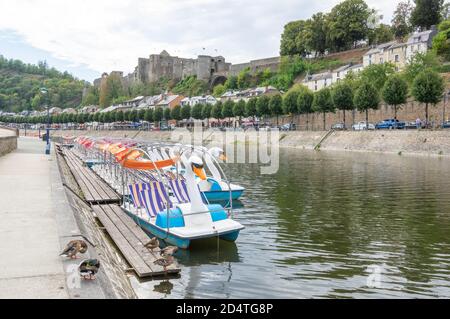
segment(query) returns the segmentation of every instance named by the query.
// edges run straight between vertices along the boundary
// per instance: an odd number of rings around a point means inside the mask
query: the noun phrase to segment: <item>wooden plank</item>
[[[115,203],[120,202],[120,198],[118,194],[111,188],[92,171],[88,167],[84,166],[82,161],[76,158],[76,157],[71,150],[65,150],[64,152],[66,159],[66,161],[73,172],[82,190],[85,195],[86,200],[91,203]]]
[[[152,276],[152,271],[136,251],[129,243],[116,226],[109,218],[104,211],[101,205],[97,206],[94,206],[93,209],[103,225],[104,225],[108,233],[124,256],[136,272],[139,277],[147,277]]]
[[[151,251],[143,246],[150,240],[150,239],[146,233],[134,222],[132,218],[127,215],[119,206],[115,205],[109,205],[109,211],[104,211],[111,214],[110,215],[111,220],[115,223],[123,223],[127,230],[133,234],[126,237],[129,238],[134,236],[137,241],[137,243],[130,242],[143,257],[144,261],[150,266],[155,274],[164,274],[165,272],[163,267],[154,264],[154,261],[162,257],[159,256],[160,249],[158,248]],[[178,267],[174,264],[167,268],[167,272],[180,272],[176,268]],[[123,233],[125,234],[125,230]]]

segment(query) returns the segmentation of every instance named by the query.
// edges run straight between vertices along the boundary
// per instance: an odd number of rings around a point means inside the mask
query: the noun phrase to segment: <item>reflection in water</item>
[[[355,153],[308,152],[296,150],[283,150],[281,154],[280,171],[275,175],[261,175],[258,165],[248,164],[229,165],[229,173],[235,183],[245,186],[247,190],[242,199],[243,207],[236,207],[234,218],[246,226],[236,244],[213,240],[180,252],[176,256],[182,268],[181,278],[169,281],[174,285],[167,297],[194,298],[294,298],[327,297],[450,297],[450,166],[447,159]],[[146,296],[145,289],[139,289],[141,295]]]
[[[164,297],[167,297],[168,294],[169,296],[174,286],[170,281],[166,280],[167,281],[162,281],[157,285],[155,285],[153,290],[161,294],[164,294]]]

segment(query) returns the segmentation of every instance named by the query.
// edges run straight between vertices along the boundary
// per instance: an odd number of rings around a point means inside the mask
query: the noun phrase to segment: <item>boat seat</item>
[[[179,204],[180,203],[186,203],[190,202],[190,198],[187,189],[186,181],[182,179],[174,179],[169,181],[169,184],[172,190],[173,194],[176,198]]]
[[[145,208],[150,217],[156,217],[158,213],[167,209],[167,204],[171,208],[173,203],[171,203],[164,186],[163,182],[153,182],[149,183],[148,182],[149,188],[145,189],[140,192]]]

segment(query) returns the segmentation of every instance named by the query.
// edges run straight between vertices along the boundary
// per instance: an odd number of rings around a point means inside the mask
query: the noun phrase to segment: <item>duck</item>
[[[167,272],[167,267],[168,267],[174,263],[174,257],[170,255],[164,255],[163,257],[158,259],[155,261],[154,262],[155,265],[158,265],[163,267],[165,272]]]
[[[168,246],[160,251],[160,255],[163,256],[172,256],[178,251],[178,247],[174,246]]]
[[[88,248],[88,247],[87,243],[83,240],[72,240],[66,245],[65,249],[61,252],[60,256],[64,256],[73,259],[77,259],[77,255],[78,253],[83,254],[87,252]]]
[[[153,237],[148,243],[144,245],[144,246],[152,251],[157,248],[158,248],[160,244],[158,239],[156,238],[158,237]]]
[[[84,279],[93,280],[95,279],[95,276],[99,270],[100,266],[100,264],[99,260],[95,259],[87,259],[80,263],[79,268],[78,266],[79,273]]]

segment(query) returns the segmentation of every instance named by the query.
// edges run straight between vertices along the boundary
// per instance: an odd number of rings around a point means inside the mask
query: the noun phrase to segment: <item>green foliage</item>
[[[421,28],[423,30],[428,30],[433,25],[437,25],[441,22],[442,18],[442,12],[444,0],[414,0],[415,6],[411,14],[411,24],[415,27]]]
[[[144,120],[148,122],[153,122],[153,110],[151,109],[146,109],[145,112],[144,116]]]
[[[437,104],[442,98],[444,91],[444,82],[443,78],[439,74],[431,70],[427,70],[422,72],[418,75],[414,81],[412,89],[412,93],[415,98],[418,102],[425,103]]]
[[[433,51],[429,51],[425,54],[421,53],[416,53],[406,67],[404,73],[405,78],[409,84],[412,84],[417,75],[427,70],[432,70],[436,71],[439,67],[440,63],[436,55]]]
[[[290,90],[285,96],[283,100],[283,110],[285,114],[290,114],[292,115],[297,113],[298,111],[298,103],[297,105],[299,91],[295,90]]]
[[[389,25],[384,24],[380,24],[379,26],[373,29],[369,29],[368,34],[368,38],[370,46],[371,45],[375,44],[376,45],[388,42],[393,40],[394,39],[394,35],[393,30]]]
[[[226,87],[224,85],[220,84],[218,85],[216,85],[213,90],[213,96],[215,97],[219,97],[223,95],[226,91]]]
[[[115,112],[115,120],[116,122],[120,122],[124,121],[124,115],[123,111],[119,110],[120,111]],[[100,121],[100,117],[98,120]],[[102,114],[104,113],[99,113]]]
[[[413,27],[410,22],[410,19],[413,8],[411,4],[410,0],[406,1],[399,2],[394,13],[392,21],[392,27],[395,37],[401,39],[413,32]]]
[[[211,116],[216,119],[221,119],[222,117],[222,103],[219,101],[213,106],[211,112]]]
[[[340,110],[353,110],[354,107],[353,102],[353,90],[351,86],[347,83],[343,82],[339,83],[333,87],[332,92],[332,97],[335,108],[339,109]]]
[[[82,93],[86,83],[76,79],[66,72],[62,73],[53,68],[49,68],[45,62],[40,62],[39,65],[25,64],[19,60],[9,60],[0,55],[0,110],[16,112],[33,109],[38,110],[44,107],[45,104],[62,108],[77,107],[81,104]],[[44,96],[41,94],[39,89],[44,86],[48,89],[48,93]]]
[[[313,112],[313,108],[312,108],[314,97],[314,93],[306,87],[302,87],[304,88],[298,91],[297,99],[297,103],[298,113],[303,114],[308,114]]]
[[[243,69],[239,74],[237,78],[237,85],[239,89],[245,89],[250,87],[251,85],[251,81],[252,77],[250,73],[250,67]]]
[[[370,109],[378,109],[380,101],[380,97],[379,96],[378,91],[375,86],[367,82],[363,82],[360,86],[355,93],[354,100],[354,104],[356,108],[360,111],[366,111]]]
[[[314,97],[312,105],[312,109],[317,112],[327,113],[328,112],[334,112],[335,108],[332,97],[330,88],[324,88],[319,91],[315,93],[314,92]]]
[[[270,109],[269,107],[270,99],[268,96],[264,95],[257,99],[256,107],[258,116],[263,117],[270,114]]]
[[[437,55],[441,56],[444,60],[449,61],[450,61],[450,20],[446,20],[439,25],[439,32],[433,39],[433,50]]]
[[[238,102],[234,104],[233,111],[233,115],[236,117],[241,117],[245,115],[245,110],[246,104],[245,100],[239,100]]]
[[[203,114],[203,109],[204,105],[202,104],[195,104],[192,109],[191,114],[193,118],[198,120],[202,120],[204,119]]]
[[[232,100],[228,100],[223,104],[222,109],[222,118],[228,118],[233,117],[233,112],[234,104],[235,104]]]
[[[177,83],[173,89],[172,90],[174,93],[179,94],[186,96],[198,96],[204,94],[207,90],[208,89],[207,84],[205,81],[199,80],[194,76],[189,76]]]
[[[236,76],[230,76],[227,80],[224,85],[225,90],[233,90],[238,89],[238,77]]]
[[[281,95],[279,94],[275,94],[277,95],[273,95],[270,99],[269,106],[269,110],[271,115],[278,116],[283,114],[283,100]]]
[[[181,115],[181,107],[182,106],[178,105],[173,108],[172,107],[171,114],[171,118],[177,121],[179,121],[183,119]]]
[[[352,48],[356,43],[358,41],[366,39],[368,32],[367,22],[371,13],[366,3],[362,0],[345,0],[334,7],[330,13],[328,18],[329,24],[329,37],[330,47],[334,50],[339,51]]]
[[[171,114],[171,110],[168,106],[168,108],[164,109],[164,119],[166,120],[170,120],[172,119]]]
[[[252,98],[246,103],[245,110],[245,114],[247,117],[256,116],[257,114],[257,110],[256,106],[257,102],[257,98]]]
[[[182,118],[187,120],[191,118],[191,107],[188,105],[186,105],[181,108],[181,116]]]
[[[381,90],[390,75],[394,74],[395,70],[393,65],[389,63],[385,63],[381,64],[373,64],[363,69],[361,73],[361,79],[363,82],[370,83],[378,90]]]
[[[155,122],[159,122],[163,119],[164,113],[163,109],[160,107],[156,107],[153,113],[153,119]]]
[[[203,106],[202,112],[202,116],[204,119],[208,119],[211,118],[212,106],[211,104],[206,104],[204,105]]]
[[[385,84],[382,91],[382,95],[383,99],[387,104],[396,106],[398,105],[405,104],[407,100],[408,94],[408,85],[406,81],[399,75],[393,75],[388,78]]]

